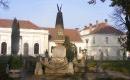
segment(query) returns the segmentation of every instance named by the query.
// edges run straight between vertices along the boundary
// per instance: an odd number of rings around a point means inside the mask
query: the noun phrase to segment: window
[[[117,51],[117,59],[119,59],[120,61],[121,57],[120,50],[119,48]]]
[[[104,54],[102,50],[99,50],[100,54],[100,60],[103,60],[104,58]]]
[[[24,43],[24,55],[27,56],[29,52],[29,47],[28,43]]]
[[[93,44],[95,44],[95,37],[93,37]]]
[[[110,60],[109,59],[108,49],[105,49],[106,56],[106,60]]]
[[[108,37],[106,37],[106,44],[110,43],[108,41]]]
[[[39,54],[39,45],[40,44],[36,43],[34,45],[34,54]]]
[[[90,40],[86,39],[86,43],[88,43],[88,41]]]
[[[1,54],[6,55],[7,51],[7,43],[6,42],[2,42],[1,47]]]

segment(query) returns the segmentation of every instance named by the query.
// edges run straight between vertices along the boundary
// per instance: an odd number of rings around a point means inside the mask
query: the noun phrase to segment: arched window
[[[6,55],[7,51],[7,43],[6,42],[2,42],[1,47],[1,54]]]
[[[93,44],[95,44],[95,37],[93,37]]]
[[[106,59],[107,60],[109,60],[109,56],[108,49],[105,49]]]
[[[86,43],[88,43],[88,41],[90,40],[86,39]]]
[[[110,38],[106,37],[106,44],[110,43],[108,41],[108,39]]]
[[[100,55],[99,59],[102,60],[104,59],[104,54],[102,50],[100,48],[99,50],[100,54],[99,57]]]
[[[29,47],[28,43],[24,43],[24,54],[25,56],[28,55],[29,51]]]
[[[40,44],[36,43],[34,45],[34,54],[39,54],[39,45]]]
[[[119,59],[121,59],[120,49],[117,49],[117,59],[121,60]]]

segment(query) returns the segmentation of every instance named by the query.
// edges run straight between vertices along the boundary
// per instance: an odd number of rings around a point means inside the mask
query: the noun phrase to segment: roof
[[[20,28],[29,29],[39,29],[39,27],[33,23],[29,21],[25,20],[18,20],[19,22]],[[0,27],[5,28],[10,28],[12,26],[13,20],[9,19],[0,19]]]
[[[84,30],[88,30],[89,28],[90,32],[89,34],[117,34],[115,35],[125,34],[123,32],[111,26],[106,23],[99,23],[99,24],[91,26],[88,28],[82,29]]]
[[[64,29],[64,35],[69,37],[70,39],[70,41],[81,42],[82,41],[80,37],[80,35],[78,31],[74,29]],[[55,34],[56,32],[55,28],[48,28],[50,35],[50,40],[52,41],[56,39],[56,34]]]

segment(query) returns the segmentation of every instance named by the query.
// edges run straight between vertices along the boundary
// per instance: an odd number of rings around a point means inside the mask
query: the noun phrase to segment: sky
[[[22,20],[28,20],[32,22],[41,27],[54,27],[55,25],[56,15],[58,11],[57,8],[57,2],[60,6],[62,3],[62,10],[61,10],[63,13],[64,27],[67,28],[83,28],[85,26],[89,25],[89,23],[95,24],[97,19],[99,23],[104,21],[104,19],[108,19],[108,23],[111,24],[113,24],[113,22],[110,16],[111,16],[113,12],[113,8],[109,6],[111,2],[108,0],[104,3],[102,3],[98,0],[97,0],[97,4],[93,5],[89,5],[88,2],[88,0],[8,0],[9,2],[9,9],[6,9],[0,8],[0,18],[5,19],[12,19],[16,17],[17,19]]]

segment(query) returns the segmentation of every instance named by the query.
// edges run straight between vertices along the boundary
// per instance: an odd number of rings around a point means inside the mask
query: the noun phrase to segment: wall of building
[[[107,34],[92,34],[90,35],[82,35],[81,37],[82,39],[85,44],[85,48],[87,49],[87,53],[89,57],[91,56],[95,58],[93,59],[101,59],[100,56],[101,58],[101,53],[103,53],[104,60],[105,59],[117,59],[121,58],[122,54],[123,54],[121,50],[120,43],[119,44],[118,39],[119,35]]]
[[[79,50],[87,49],[87,54],[89,57],[93,56],[95,60],[96,59],[100,59],[101,55],[101,53],[103,53],[104,59],[119,59],[120,57],[120,60],[123,53],[122,49],[121,51],[120,42],[119,44],[118,39],[119,35],[107,34],[94,34],[88,35],[87,33],[83,32],[81,36],[81,38],[83,42],[76,42],[72,41],[72,43],[76,45],[78,54],[77,53],[78,57],[78,58],[82,58],[82,52]],[[50,56],[52,55],[51,48],[52,46],[56,46],[55,42],[53,41],[49,41],[48,38],[48,34],[49,36],[48,30],[42,30],[26,29],[20,29],[20,37],[21,35],[20,41],[20,45],[19,47],[20,49],[18,54],[20,54],[24,55],[24,44],[27,43],[29,47],[29,51],[28,54],[32,56],[35,56],[34,51],[34,47],[35,43],[38,43],[39,45],[39,54],[45,56],[44,54],[47,49],[48,51]],[[7,46],[7,55],[10,55],[11,53],[11,28],[0,28],[0,44],[2,44],[2,42],[6,42]],[[1,50],[1,45],[0,47],[0,52]],[[109,40],[106,40],[107,39]]]
[[[45,54],[43,53],[47,50],[45,49],[48,49],[48,34],[49,34],[47,30],[41,30],[27,29],[20,29],[20,37],[21,35],[20,40],[19,53],[17,54],[21,54],[24,55],[24,44],[27,43],[28,44],[28,48],[29,50],[28,55],[30,55],[34,56],[34,44],[37,43],[39,44],[39,54]],[[7,44],[7,53],[8,55],[11,54],[11,28],[0,28],[0,45],[2,42],[6,42]],[[1,50],[1,45],[0,47],[0,52]]]

